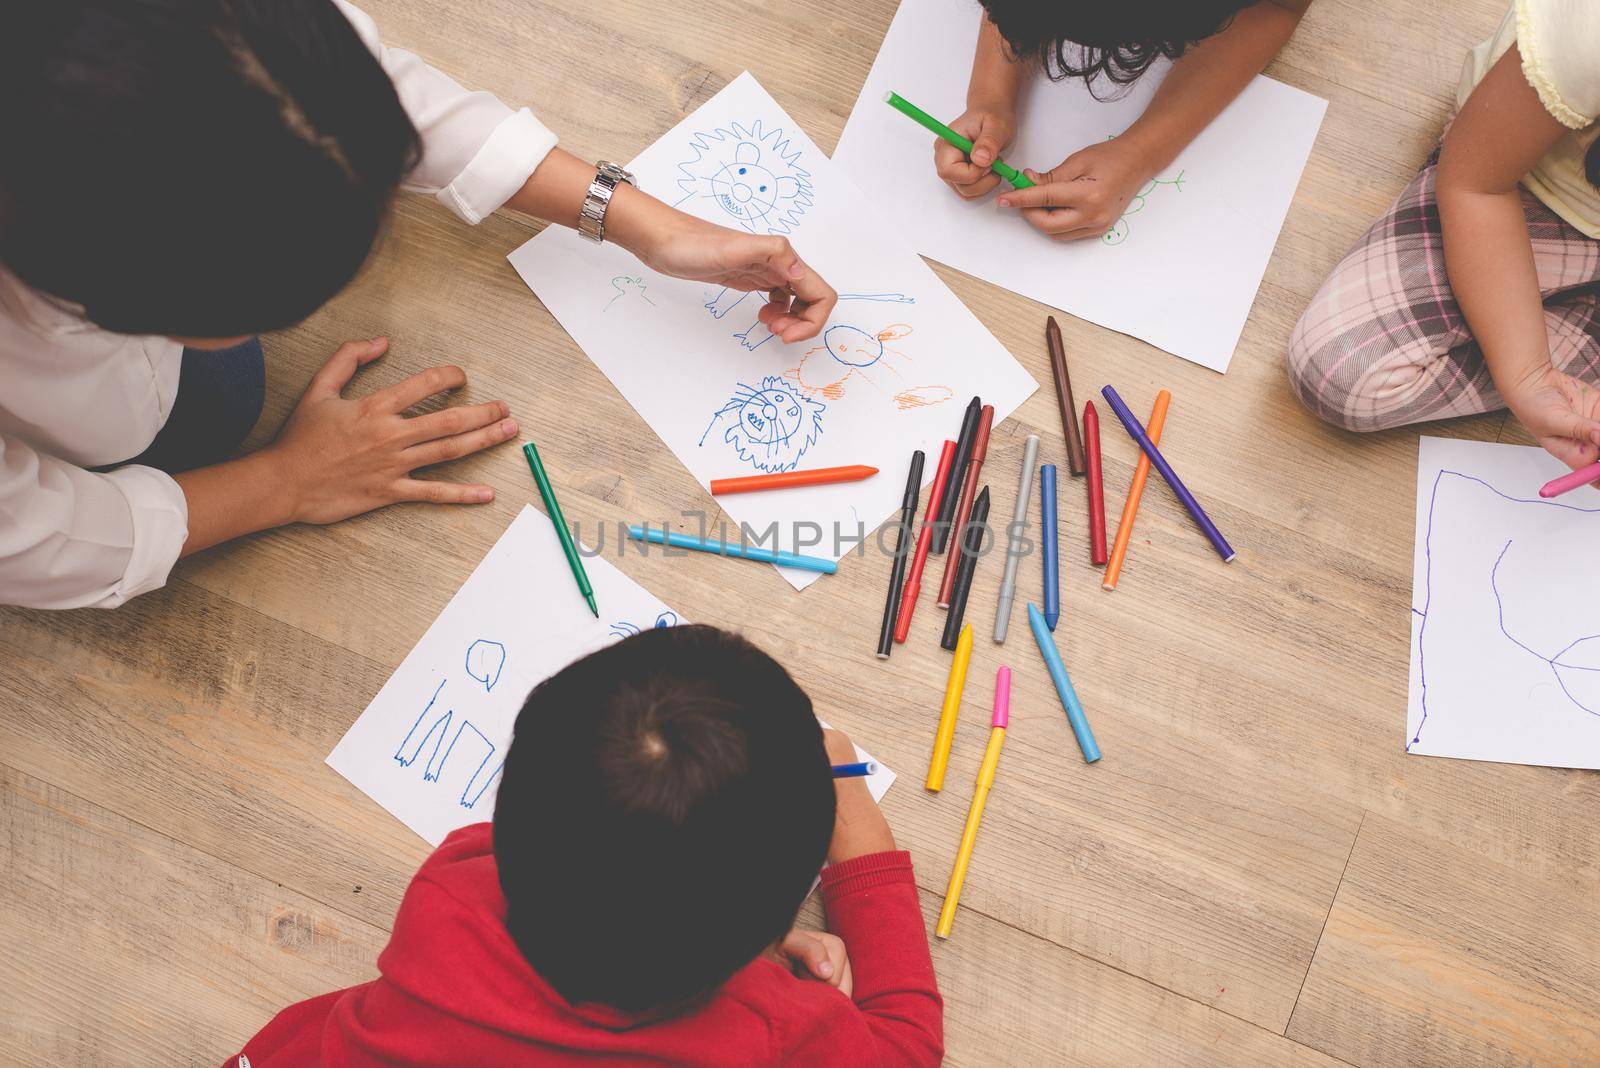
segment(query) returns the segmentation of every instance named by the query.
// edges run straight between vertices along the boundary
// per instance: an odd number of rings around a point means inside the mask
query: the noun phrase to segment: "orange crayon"
[[[1116,588],[1130,539],[1133,526],[1151,464],[1148,456],[1141,451],[1121,518],[1103,582],[1103,589],[1112,591]],[[1171,399],[1170,391],[1161,390],[1156,399],[1146,431],[1152,443],[1158,445]]]
[[[724,495],[778,489],[794,488],[863,480],[877,474],[878,468],[864,465],[847,466],[710,480],[711,495]]]

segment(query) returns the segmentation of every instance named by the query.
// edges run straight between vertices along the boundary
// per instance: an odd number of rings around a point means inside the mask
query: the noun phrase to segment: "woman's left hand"
[[[1099,237],[1112,228],[1155,173],[1145,156],[1132,143],[1120,138],[1090,145],[1073,154],[1049,172],[1024,171],[1037,184],[1030,188],[1008,190],[997,200],[1001,207],[1018,209],[1026,222],[1053,240],[1065,241]]]

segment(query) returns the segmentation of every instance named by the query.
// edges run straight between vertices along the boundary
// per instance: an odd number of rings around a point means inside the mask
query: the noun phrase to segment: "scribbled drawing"
[[[824,332],[821,343],[802,354],[800,364],[784,374],[809,394],[819,394],[827,400],[836,401],[844,397],[848,382],[862,381],[881,391],[885,389],[885,377],[903,381],[903,369],[911,363],[906,354],[888,345],[912,335],[912,327],[903,323],[892,323],[874,332],[845,324],[833,325]],[[919,386],[896,390],[892,400],[900,411],[941,403],[953,397],[953,391],[944,386]]]
[[[445,709],[429,720],[449,679],[442,679],[394,753],[394,760],[402,767],[411,767],[427,752],[422,778],[423,782],[439,782],[451,757],[460,745],[466,760],[475,740],[482,746],[482,756],[462,790],[458,803],[465,808],[471,809],[500,775],[501,765],[484,777],[484,772],[498,749],[470,720],[463,718],[457,723],[454,735],[450,737],[450,728],[455,718],[455,709]],[[426,722],[427,727],[418,738],[418,732]]]
[[[616,621],[610,627],[611,634],[618,639],[630,637],[639,633],[645,628],[628,621]],[[663,629],[678,625],[679,619],[676,613],[667,609],[659,614],[649,629]]]
[[[760,118],[747,125],[737,121],[710,131],[696,133],[689,142],[689,158],[679,162],[677,183],[682,194],[675,207],[695,198],[709,200],[737,224],[751,233],[785,235],[793,233],[813,202],[812,174],[799,165],[803,150],[795,147],[782,128],[765,129]]]
[[[603,312],[609,311],[617,301],[631,294],[653,307],[656,303],[646,295],[647,284],[643,282],[642,276],[619,275],[613,277],[610,282],[614,294],[603,308]]]
[[[484,639],[479,639],[472,642],[467,650],[465,664],[468,675],[483,684],[486,692],[491,692],[499,679],[506,659],[506,651],[504,645],[495,641]]]
[[[805,453],[819,438],[823,429],[821,416],[827,407],[798,390],[779,376],[766,376],[755,386],[739,383],[730,400],[715,412],[699,443],[702,448],[713,429],[724,426],[721,440],[732,447],[739,458],[761,471],[772,473],[794,470]]]
[[[1127,239],[1130,232],[1129,217],[1136,214],[1145,208],[1148,199],[1159,186],[1171,186],[1182,193],[1185,172],[1180,170],[1176,177],[1171,179],[1152,178],[1132,200],[1122,215],[1100,239],[1103,244],[1111,246],[1119,245]]]
[[[725,288],[706,300],[704,306],[714,318],[721,319],[751,295],[751,292]],[[746,351],[754,351],[774,336],[757,317],[747,328],[732,335]],[[902,293],[844,293],[837,298],[840,303],[858,301],[903,304],[916,304],[916,298]],[[766,303],[764,295],[749,306],[758,309]]]
[[[1507,621],[1507,597],[1501,590],[1500,573],[1515,540],[1507,538],[1489,570],[1486,582],[1494,605],[1495,623],[1498,632],[1513,646],[1547,666],[1559,690],[1574,709],[1600,718],[1600,657],[1594,653],[1600,634],[1584,635],[1569,641],[1551,656],[1537,650],[1533,641],[1517,636]],[[1420,692],[1421,716],[1416,730],[1404,748],[1409,752],[1420,743],[1431,714],[1437,711],[1432,705],[1427,665],[1428,624],[1435,611],[1433,581],[1435,521],[1442,486],[1448,477],[1478,485],[1500,499],[1511,504],[1593,515],[1599,510],[1553,500],[1521,498],[1505,493],[1484,479],[1460,471],[1440,469],[1431,490],[1421,548],[1424,555],[1423,606],[1411,610],[1420,620],[1415,640]],[[1541,607],[1538,614],[1549,617],[1548,611]],[[1443,529],[1455,529],[1447,524]]]

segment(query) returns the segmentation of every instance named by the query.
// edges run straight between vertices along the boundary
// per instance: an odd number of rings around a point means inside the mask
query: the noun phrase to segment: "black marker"
[[[916,450],[912,457],[905,491],[885,610],[876,654],[879,659],[888,659],[892,648],[894,628],[902,593],[902,586],[910,544],[910,535],[920,494],[920,487],[925,460],[924,451]]]
[[[974,396],[967,407],[957,442],[957,449],[948,479],[946,491],[941,501],[936,525],[932,533],[930,552],[936,555],[944,553],[952,533],[951,528],[966,475],[982,405],[980,397]]]
[[[990,507],[989,488],[985,486],[974,502],[967,522],[963,529],[959,549],[958,569],[941,644],[942,648],[953,651],[958,644],[964,613],[978,558],[988,531],[985,523]]]

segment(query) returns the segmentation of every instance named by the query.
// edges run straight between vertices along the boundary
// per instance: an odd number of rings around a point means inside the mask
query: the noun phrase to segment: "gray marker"
[[[1013,519],[1008,531],[1008,544],[1002,584],[999,592],[993,639],[996,643],[1003,643],[1007,634],[1011,609],[1014,596],[1016,573],[1020,558],[1020,541],[1028,510],[1033,475],[1039,442],[1038,435],[1030,435],[1026,440]]]

